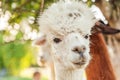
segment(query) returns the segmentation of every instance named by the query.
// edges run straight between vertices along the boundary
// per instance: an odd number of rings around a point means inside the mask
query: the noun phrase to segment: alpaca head
[[[53,63],[53,62],[50,52],[50,47],[48,43],[46,41],[44,44],[40,45],[39,52],[37,58],[37,62],[39,66],[46,66],[52,63]]]
[[[40,28],[41,32],[46,36],[41,37],[43,38],[37,41],[40,43],[41,42],[47,43],[50,45],[51,55],[53,58],[53,62],[54,60],[55,65],[60,65],[65,69],[81,69],[85,68],[88,64],[90,60],[90,53],[89,55],[90,50],[89,45],[90,47],[89,35],[91,35],[91,30],[97,20],[95,18],[92,13],[86,5],[82,3],[77,1],[72,0],[70,1],[60,1],[51,5],[48,9],[43,12],[43,13],[40,17],[38,21],[39,25],[40,23]]]

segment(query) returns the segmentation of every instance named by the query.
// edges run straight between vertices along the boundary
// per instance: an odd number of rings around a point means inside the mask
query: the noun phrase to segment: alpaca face
[[[53,37],[49,37],[48,35],[48,40],[51,44],[50,43],[51,47],[51,56],[53,56],[53,60],[55,61],[55,65],[57,63],[58,65],[62,65],[64,68],[65,70],[65,68],[68,69],[77,69],[81,68],[81,69],[85,68],[88,64],[90,60],[89,50],[90,52],[89,45],[89,34],[81,35],[81,34],[77,32],[76,33],[72,32],[74,33],[69,33],[68,35],[64,36],[57,36],[53,34],[50,35]]]
[[[45,38],[46,40],[45,41],[50,45],[51,55],[52,56],[54,60],[53,60],[55,65],[61,66],[62,65],[64,69],[74,69],[85,68],[87,64],[88,64],[90,59],[89,51],[89,35],[91,34],[91,30],[92,28],[95,24],[97,20],[95,18],[93,14],[90,10],[85,4],[75,0],[71,0],[61,1],[61,0],[56,3],[52,4],[47,10],[46,9],[40,17],[38,21],[39,25],[40,25],[40,29],[43,34],[45,34],[46,37]]]
[[[45,42],[45,43],[40,46],[40,49],[38,54],[37,61],[40,66],[45,66],[53,62],[52,59],[50,52],[51,52],[50,47],[48,44],[48,43]]]

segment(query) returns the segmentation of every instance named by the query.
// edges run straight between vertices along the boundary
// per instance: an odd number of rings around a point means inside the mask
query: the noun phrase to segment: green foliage
[[[27,40],[21,40],[21,37],[22,39],[24,34],[20,29],[15,37],[15,40],[14,41],[6,42],[4,40],[4,36],[8,36],[10,35],[10,31],[8,30],[3,30],[5,31],[0,31],[0,69],[4,69],[3,68],[7,69],[9,75],[10,74],[17,75],[22,69],[30,67],[32,65],[36,65],[35,60],[35,58],[33,54],[34,52],[34,47],[31,47],[31,41]],[[0,6],[3,10],[3,13],[5,13],[5,11],[10,11],[12,15],[11,16],[10,20],[9,21],[9,22],[12,26],[14,23],[20,23],[22,19],[27,18],[30,16],[37,17],[40,9],[40,5],[41,1],[40,3],[41,0],[33,0],[35,1],[31,0],[2,0],[2,6]],[[36,25],[36,23],[32,24],[31,25],[32,29],[38,29]]]
[[[2,9],[3,7],[4,11],[9,10],[12,14],[12,18],[10,20],[11,23],[18,22],[22,21],[20,20],[23,19],[25,17],[27,17],[31,15],[32,16],[36,17],[37,13],[39,12],[40,6],[40,1],[42,0],[33,0],[35,1],[31,0],[3,0],[2,3]]]
[[[6,68],[8,70],[9,74],[14,74],[14,75],[18,74],[18,73],[20,70],[28,67],[32,64],[34,64],[33,61],[34,57],[32,56],[34,56],[32,52],[33,52],[31,48],[33,47],[30,47],[30,43],[25,42],[27,43],[15,42],[13,42],[13,43],[2,45],[2,47],[0,47],[0,60],[1,58],[0,63],[0,68]]]
[[[1,30],[0,35],[0,43],[3,43],[3,34],[2,36],[3,32]]]
[[[87,4],[89,7],[92,6],[93,2],[91,0],[87,0]]]

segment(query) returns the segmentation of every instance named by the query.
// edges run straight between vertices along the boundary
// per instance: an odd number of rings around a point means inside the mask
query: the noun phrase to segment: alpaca
[[[48,7],[48,9],[43,12],[38,21],[38,24],[39,22],[41,32],[45,35],[43,38],[45,42],[46,42],[50,45],[51,55],[53,59],[55,71],[55,79],[58,80],[82,80],[84,70],[89,63],[89,62],[91,58],[89,54],[90,50],[89,46],[90,41],[89,40],[89,35],[91,34],[91,30],[94,25],[97,21],[92,13],[88,7],[84,4],[78,1],[70,0],[72,1],[59,1]]]
[[[112,66],[111,65],[110,59],[109,58],[109,54],[104,40],[102,34],[98,33],[100,34],[92,34],[91,37],[91,43],[92,41],[91,45],[90,49],[91,48],[90,52],[92,56],[92,58],[89,65],[88,66],[86,70],[87,80],[116,80],[113,70]]]
[[[38,56],[37,59],[38,57],[37,61],[39,65],[44,67],[48,68],[50,76],[49,74],[48,78],[50,80],[55,80],[54,67],[53,61],[51,56],[50,53],[51,52],[49,47],[51,46],[47,45],[49,44],[43,41],[42,43],[41,37],[42,39],[42,35],[39,39],[40,40],[34,41],[37,42],[33,44],[40,46],[38,47],[40,47]],[[42,44],[39,44],[40,43]]]
[[[105,25],[103,22],[99,21],[97,22],[96,22],[94,27],[92,35],[90,37],[91,44],[90,47],[90,52],[92,56],[92,60],[91,60],[89,65],[88,66],[86,70],[87,80],[116,80],[115,74],[114,74],[112,65],[111,64],[109,57],[109,54],[104,40],[102,34],[99,33],[107,34],[111,35],[112,34],[120,33],[120,30],[116,29],[113,28],[108,25]]]
[[[38,21],[40,28],[41,31],[44,35],[41,40],[40,44],[46,42],[44,43],[48,43],[50,50],[52,58],[54,64],[55,72],[55,80],[82,80],[83,78],[83,73],[89,62],[91,58],[90,54],[90,43],[89,36],[93,33],[90,31],[93,31],[94,33],[93,27],[96,23],[97,26],[101,25],[102,27],[103,25],[97,23],[98,20],[95,18],[93,14],[87,6],[81,2],[73,0],[68,0],[66,1],[59,1],[53,4],[46,10],[43,13],[40,17]],[[102,28],[98,29],[97,28],[95,29],[99,31]]]
[[[92,54],[91,53],[92,57],[92,62],[91,60],[89,67],[88,65],[86,72],[87,70],[86,74],[87,72],[87,80],[115,80],[115,78],[112,67],[111,66],[110,60],[109,59],[108,54],[104,40],[101,34],[92,34],[91,36],[91,40],[90,40],[92,43],[90,49],[91,47],[90,51]],[[38,43],[42,42],[44,42],[40,39],[35,42],[37,42],[36,45],[38,45],[42,48],[42,52],[44,52],[38,57],[43,57],[39,59],[39,62],[42,63],[44,61],[51,70],[53,72],[49,72],[53,75],[50,76],[51,79],[49,80],[55,80],[54,77],[55,76],[54,71],[53,62],[51,58],[49,46],[45,41],[44,45],[43,43],[41,45]],[[86,80],[86,77],[82,79],[82,80]],[[110,29],[109,34],[111,34],[111,30]],[[112,33],[113,35],[113,31],[112,29]],[[96,44],[100,43],[99,44],[99,45]],[[39,37],[41,38],[43,37]],[[101,50],[102,48],[102,52]],[[52,63],[52,67],[51,65]],[[115,33],[115,30],[114,31]],[[108,34],[108,31],[107,32]]]
[[[40,43],[42,44],[36,43],[33,44],[38,45],[39,49],[37,59],[38,65],[42,66],[40,67],[45,67],[49,65],[53,64],[53,62],[52,58],[50,54],[50,47],[49,49],[50,45],[49,47],[48,43],[44,42],[46,43]],[[42,42],[40,40],[38,41],[34,41],[37,42]],[[41,37],[39,39],[43,37],[41,35]]]

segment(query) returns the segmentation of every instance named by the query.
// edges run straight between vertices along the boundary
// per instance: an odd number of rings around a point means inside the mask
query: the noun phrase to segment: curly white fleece
[[[94,25],[97,20],[95,18],[93,14],[87,6],[83,3],[76,0],[66,0],[64,1],[62,0],[58,2],[53,4],[45,10],[41,16],[39,17],[38,22],[40,26],[40,30],[46,34],[49,32],[47,31],[54,31],[59,32],[59,34],[63,35],[68,33],[71,32],[75,32],[88,33],[90,34],[90,31],[91,29]]]

